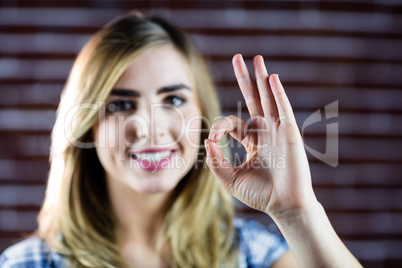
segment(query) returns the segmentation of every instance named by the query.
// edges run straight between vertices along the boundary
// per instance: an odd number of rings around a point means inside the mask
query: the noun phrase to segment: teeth
[[[173,152],[171,151],[162,151],[164,152],[150,153],[137,153],[131,154],[133,158],[140,160],[144,160],[152,162],[156,162],[168,157]]]

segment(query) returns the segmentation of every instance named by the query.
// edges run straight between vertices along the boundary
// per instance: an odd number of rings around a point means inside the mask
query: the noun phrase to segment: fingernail
[[[277,80],[278,79],[279,81],[279,74],[275,73],[276,74],[272,74],[270,75],[274,78],[271,78],[275,80],[275,75]]]
[[[278,81],[281,86],[282,86],[282,83],[279,77],[279,74],[277,74]]]
[[[262,55],[256,55],[253,59],[253,63],[257,63],[257,62],[259,58],[262,58],[262,62],[264,62],[263,59]]]
[[[242,55],[241,56],[241,64],[242,68],[247,68],[247,66],[244,59]]]
[[[219,134],[218,130],[217,132],[214,133],[214,139],[212,140],[214,143],[218,142]]]
[[[209,139],[213,140],[215,135],[216,135],[216,129],[212,129],[209,135]]]
[[[208,154],[210,154],[210,150],[209,141],[210,140],[206,139],[204,141],[205,148]]]
[[[215,138],[215,139],[219,141],[223,136],[225,133],[223,132],[219,132],[219,134],[218,132]]]

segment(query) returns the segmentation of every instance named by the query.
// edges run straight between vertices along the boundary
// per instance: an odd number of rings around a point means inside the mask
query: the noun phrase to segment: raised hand
[[[255,56],[253,63],[256,81],[253,81],[241,55],[237,54],[233,58],[233,64],[236,77],[246,103],[251,119],[248,123],[237,117],[232,115],[213,123],[209,136],[205,141],[207,153],[207,163],[213,173],[226,190],[248,206],[266,213],[271,216],[276,216],[296,209],[302,209],[312,203],[317,202],[312,188],[310,171],[300,132],[297,126],[291,106],[277,74],[268,75],[262,56]],[[243,145],[247,153],[247,159],[242,165],[235,168],[226,160],[217,144],[225,134],[229,134]]]

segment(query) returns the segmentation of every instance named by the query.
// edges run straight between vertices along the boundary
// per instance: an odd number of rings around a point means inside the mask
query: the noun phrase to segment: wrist
[[[288,210],[277,213],[274,215],[270,215],[287,241],[295,256],[300,267],[362,267],[356,259],[344,245],[337,235],[328,218],[322,205],[317,201],[310,203],[306,206],[295,209]]]
[[[309,225],[310,226],[322,217],[326,218],[326,214],[324,209],[322,205],[318,201],[314,201],[302,207],[285,210],[274,213],[272,213],[269,215],[280,228],[284,228],[289,229],[294,228],[298,228]]]

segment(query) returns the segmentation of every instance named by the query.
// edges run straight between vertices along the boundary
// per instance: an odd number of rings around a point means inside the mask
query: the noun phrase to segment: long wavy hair
[[[99,161],[93,144],[92,129],[102,109],[101,103],[105,101],[116,82],[132,61],[141,53],[147,49],[165,44],[173,44],[185,57],[191,69],[202,114],[210,123],[220,115],[220,109],[216,92],[205,61],[188,36],[180,29],[160,17],[132,13],[111,22],[99,30],[87,43],[77,57],[63,91],[55,125],[53,129],[50,160],[51,164],[45,200],[38,217],[39,227],[37,235],[46,241],[52,249],[64,255],[72,267],[121,267],[126,266],[117,245],[115,230],[116,222],[109,200],[106,187],[105,172]],[[221,265],[231,266],[237,255],[234,243],[234,228],[232,224],[234,210],[231,197],[224,191],[205,164],[205,148],[200,148],[202,166],[194,166],[178,185],[175,190],[176,194],[165,219],[163,230],[163,243],[168,243],[171,252],[166,260],[172,267],[217,267]],[[202,131],[200,144],[207,136],[207,131]],[[204,121],[203,128],[208,129]]]

